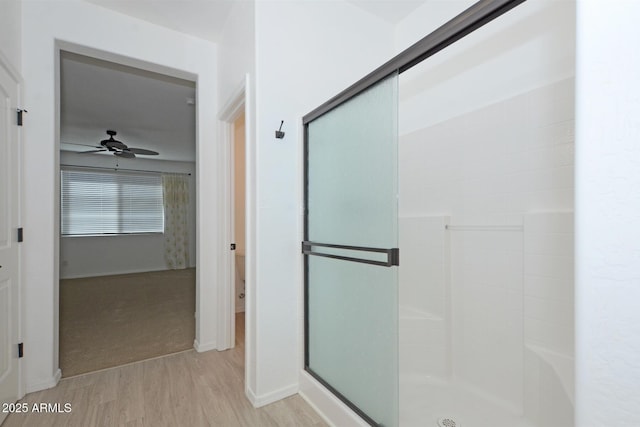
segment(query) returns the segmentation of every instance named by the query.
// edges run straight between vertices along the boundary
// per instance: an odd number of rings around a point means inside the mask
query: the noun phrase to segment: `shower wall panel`
[[[413,396],[414,406],[406,405],[405,425],[417,425],[417,421],[451,415],[463,425],[566,427],[572,425],[572,393],[565,384],[571,384],[573,335],[572,242],[570,235],[553,232],[558,223],[571,221],[574,201],[575,1],[540,0],[525,3],[401,75],[399,121],[400,198],[399,211],[401,217],[449,217],[451,226],[471,226],[447,231],[450,244],[450,276],[444,292],[433,281],[403,297],[415,306],[440,308],[441,295],[446,295],[443,322],[450,351],[450,372],[444,383],[427,375],[415,390],[422,390],[421,398]],[[396,40],[400,48],[415,41],[414,36],[439,17],[438,10],[460,6],[459,1],[444,5],[427,2],[398,26]],[[423,346],[428,351],[438,351],[438,342]],[[433,364],[432,356],[424,356],[425,365]],[[401,254],[408,251],[400,238]],[[409,229],[404,232],[409,236],[417,235]]]
[[[541,212],[524,216],[524,287],[525,393],[525,414],[539,426],[553,425],[568,426],[573,424],[574,386],[574,238],[574,221],[572,212]]]
[[[450,305],[449,266],[450,249],[449,236],[444,227],[449,221],[448,217],[440,216],[424,217],[399,217],[399,240],[402,244],[401,265],[399,272],[399,339],[400,349],[399,353],[400,371],[405,374],[404,380],[423,381],[428,378],[448,379],[451,375]]]
[[[540,211],[569,211],[573,210],[574,100],[574,78],[569,78],[542,87],[406,134],[401,134],[399,150],[400,168],[400,212],[402,216],[486,214],[501,215]],[[401,103],[400,115],[409,107]]]
[[[545,426],[545,417],[556,416],[560,426],[571,425],[573,407],[571,390],[567,390],[573,368],[573,326],[570,319],[573,311],[572,238],[569,234],[553,233],[553,224],[572,221],[574,185],[573,78],[566,78],[402,135],[399,146],[400,170],[400,216],[450,217],[450,225],[489,226],[483,231],[450,231],[450,276],[446,291],[434,279],[404,295],[401,281],[401,298],[440,316],[444,313],[441,330],[449,331],[444,340],[450,350],[448,380],[452,387],[464,389],[481,398],[486,409],[489,402],[515,416],[525,416],[536,425]],[[434,379],[434,354],[440,355],[441,343],[426,331],[421,336],[432,341],[422,346],[424,366],[414,372]],[[401,235],[400,248],[405,257],[408,252]],[[417,232],[409,227],[402,235],[415,236]],[[494,227],[508,226],[507,231],[490,229]],[[406,342],[401,330],[401,347]],[[423,247],[421,255],[430,253]]]
[[[479,218],[468,216],[452,216],[451,223],[460,226],[472,223],[474,228],[484,224],[487,229],[451,231],[451,261],[453,366],[453,380],[497,401],[517,413],[522,411],[523,375],[523,298],[522,231],[504,231],[498,227],[515,226],[520,218],[493,217],[486,215]]]

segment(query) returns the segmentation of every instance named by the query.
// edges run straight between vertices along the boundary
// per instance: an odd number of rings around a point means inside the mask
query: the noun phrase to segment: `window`
[[[78,170],[61,170],[61,232],[63,236],[98,235],[149,233],[162,233],[164,229],[163,191],[161,174],[146,174],[102,172]]]

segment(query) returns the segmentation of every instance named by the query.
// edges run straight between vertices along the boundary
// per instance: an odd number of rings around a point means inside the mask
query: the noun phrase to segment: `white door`
[[[0,401],[2,405],[0,409],[0,424],[7,415],[5,405],[17,401],[19,394],[18,352],[19,314],[19,253],[17,239],[17,229],[19,225],[19,187],[20,181],[18,133],[17,121],[18,85],[0,61],[0,267]]]

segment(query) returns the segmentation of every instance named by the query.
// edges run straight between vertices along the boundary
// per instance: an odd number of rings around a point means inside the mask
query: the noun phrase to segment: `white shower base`
[[[456,426],[473,427],[535,427],[534,423],[522,417],[522,410],[477,388],[459,381],[451,380],[450,351],[446,343],[446,324],[442,317],[407,306],[399,307],[400,356],[399,401],[399,415],[400,427],[409,427],[438,426],[438,419],[448,418],[456,421]]]
[[[456,427],[536,427],[513,409],[487,395],[463,385],[434,379],[425,378],[405,377],[400,376],[400,427],[409,427],[438,426],[438,420],[442,418],[448,418],[456,421]]]

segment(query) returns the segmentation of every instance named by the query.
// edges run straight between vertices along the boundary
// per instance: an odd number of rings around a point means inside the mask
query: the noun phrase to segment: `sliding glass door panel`
[[[397,288],[392,285],[396,282],[397,269],[316,257],[310,257],[309,262],[309,274],[315,284],[309,288],[308,320],[310,325],[309,348],[309,368],[336,391],[362,411],[378,425],[395,426],[397,415],[397,312],[390,305],[397,305]]]
[[[308,213],[308,241],[375,247],[396,247],[397,243],[397,91],[397,75],[380,83],[310,123],[308,127],[307,203]]]
[[[306,306],[306,341],[305,368],[314,376],[371,424],[392,427],[398,425],[398,288],[397,267],[399,260],[397,206],[398,181],[397,164],[397,75],[393,75],[306,125],[306,207],[304,252],[305,256]]]

